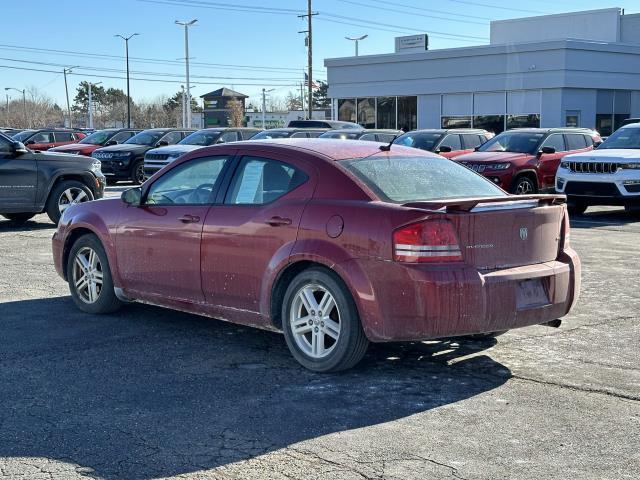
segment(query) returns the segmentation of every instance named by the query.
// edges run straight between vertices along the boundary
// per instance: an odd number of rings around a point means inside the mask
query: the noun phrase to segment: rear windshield
[[[346,160],[339,162],[371,188],[382,200],[397,203],[404,203],[423,200],[427,201],[471,197],[487,197],[506,196],[506,193],[488,180],[465,167],[445,158],[416,157],[408,156],[373,156],[363,158]]]
[[[433,151],[444,134],[438,132],[426,133],[409,132],[409,133],[404,134],[395,139],[393,143],[405,146],[422,149],[428,151]]]
[[[619,129],[610,136],[597,148],[598,150],[609,149],[640,149],[640,128],[630,127]]]
[[[208,146],[214,144],[220,136],[222,132],[213,130],[213,131],[202,130],[192,133],[180,141],[179,140],[178,144],[187,145]]]
[[[267,130],[259,133],[250,138],[253,140],[260,139],[269,139],[288,138],[291,134],[296,132],[287,131]]]
[[[538,151],[538,146],[545,135],[544,133],[514,132],[504,132],[478,147],[478,151],[485,152],[507,152],[533,154]]]

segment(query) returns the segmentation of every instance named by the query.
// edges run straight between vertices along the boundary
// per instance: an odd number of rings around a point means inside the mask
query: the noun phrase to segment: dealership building
[[[619,8],[597,10],[496,21],[490,23],[490,41],[489,45],[433,50],[428,50],[427,35],[396,38],[395,53],[330,59],[325,60],[334,119],[355,121],[368,128],[399,128],[405,131],[418,128],[476,127],[498,132],[508,128],[578,126],[596,129],[606,136],[626,118],[640,116],[640,14],[627,15]]]

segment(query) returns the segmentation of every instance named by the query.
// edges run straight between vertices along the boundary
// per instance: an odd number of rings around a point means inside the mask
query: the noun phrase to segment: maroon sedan
[[[129,189],[120,197],[75,205],[65,210],[52,242],[57,272],[68,282],[74,303],[86,313],[108,313],[133,300],[282,332],[293,355],[303,366],[316,371],[336,371],[354,366],[363,356],[369,342],[428,339],[470,334],[490,334],[518,327],[550,322],[568,313],[579,294],[580,261],[569,245],[569,224],[563,195],[513,197],[473,171],[432,153],[406,147],[362,141],[292,139],[243,142],[207,147],[191,152],[154,175],[140,187]]]

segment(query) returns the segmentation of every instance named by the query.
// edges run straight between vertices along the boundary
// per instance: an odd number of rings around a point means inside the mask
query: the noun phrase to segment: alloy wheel
[[[134,172],[136,183],[141,184],[144,182],[145,178],[144,169],[144,165],[143,163],[139,163],[135,168],[135,172]]]
[[[96,302],[100,295],[103,283],[103,269],[98,255],[91,247],[84,247],[77,252],[74,259],[72,281],[78,297],[84,302],[88,304],[92,304]]]
[[[63,191],[58,200],[58,207],[61,214],[70,206],[77,203],[82,203],[91,200],[87,194],[82,188],[74,187],[70,187]]]
[[[315,359],[321,359],[330,354],[337,345],[341,329],[341,319],[340,312],[334,297],[325,287],[315,284],[307,284],[298,290],[294,298],[289,320],[294,339],[298,347],[308,356]]]
[[[515,193],[519,195],[523,195],[530,194],[534,193],[533,188],[533,187],[530,181],[526,179],[521,179],[517,185]]]

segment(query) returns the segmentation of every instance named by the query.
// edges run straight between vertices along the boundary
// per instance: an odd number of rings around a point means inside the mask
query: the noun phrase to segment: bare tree
[[[238,101],[236,98],[227,102],[227,108],[229,112],[228,121],[228,125],[231,127],[242,127],[244,124],[245,114],[242,102]]]

